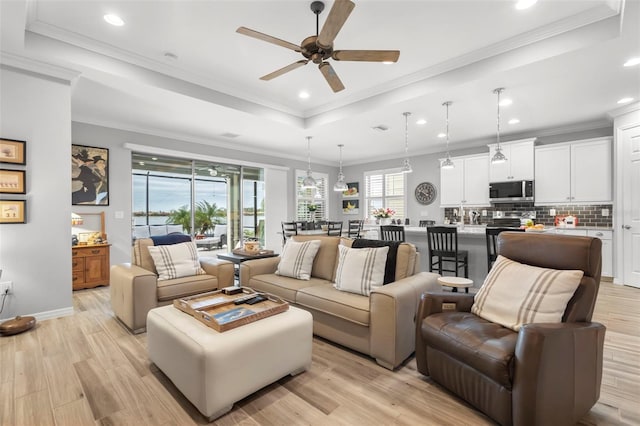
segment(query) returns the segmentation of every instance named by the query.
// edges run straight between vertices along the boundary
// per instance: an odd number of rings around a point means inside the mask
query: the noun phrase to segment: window
[[[321,173],[313,173],[313,177],[317,183],[317,189],[302,189],[302,182],[306,176],[306,170],[296,170],[296,220],[303,221],[309,221],[323,219],[327,219],[328,205],[327,191],[328,175]],[[316,205],[316,211],[309,211],[309,205]]]
[[[365,195],[366,217],[371,216],[371,212],[375,209],[384,207],[393,209],[396,213],[394,218],[404,218],[406,215],[406,198],[405,194],[406,180],[406,174],[397,169],[390,169],[365,172]]]

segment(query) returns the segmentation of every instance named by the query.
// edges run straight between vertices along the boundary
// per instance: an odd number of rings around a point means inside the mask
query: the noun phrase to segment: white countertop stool
[[[473,286],[473,280],[467,278],[451,276],[442,276],[437,279],[438,283],[443,286],[452,287],[452,292],[458,292],[458,288],[465,288],[465,292],[467,293],[469,292],[469,288]]]

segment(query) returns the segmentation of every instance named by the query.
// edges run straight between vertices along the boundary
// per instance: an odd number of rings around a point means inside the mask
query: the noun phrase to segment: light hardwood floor
[[[0,338],[0,425],[198,425],[208,423],[160,371],[148,359],[146,351],[146,334],[132,336],[114,318],[110,308],[108,287],[74,292],[75,315],[39,322],[34,330],[18,335]],[[312,368],[296,377],[286,377],[236,404],[231,412],[211,424],[218,425],[474,425],[493,424],[490,420],[417,372],[413,357],[394,373],[379,367],[373,360],[314,337]],[[607,325],[605,348],[603,381],[600,401],[579,424],[586,425],[640,424],[640,290],[602,282],[594,319]]]

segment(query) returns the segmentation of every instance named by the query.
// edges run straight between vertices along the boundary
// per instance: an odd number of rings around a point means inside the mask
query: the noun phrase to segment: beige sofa
[[[393,370],[409,357],[415,350],[415,318],[421,294],[427,291],[438,291],[442,288],[437,282],[438,274],[423,272],[417,273],[419,257],[414,245],[403,243],[398,248],[395,281],[373,290],[369,297],[337,290],[333,286],[336,270],[339,244],[350,246],[353,240],[337,237],[300,235],[292,237],[295,241],[321,240],[320,248],[314,260],[310,280],[301,280],[275,274],[280,257],[244,261],[241,265],[240,274],[241,285],[276,295],[299,307],[310,311],[314,320],[314,334],[375,358],[378,363],[384,367]]]
[[[201,267],[205,270],[206,274],[166,280],[158,280],[158,274],[148,248],[154,244],[151,238],[143,238],[135,241],[132,253],[132,263],[119,264],[111,267],[110,280],[110,288],[112,309],[117,318],[135,333],[146,331],[146,319],[148,311],[153,308],[171,303],[175,299],[232,285],[234,280],[234,267],[232,263],[212,257],[203,257],[199,259]]]

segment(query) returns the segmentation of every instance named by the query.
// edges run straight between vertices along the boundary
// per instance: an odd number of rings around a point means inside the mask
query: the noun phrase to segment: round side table
[[[452,287],[452,292],[458,292],[458,288],[464,288],[466,293],[469,293],[469,288],[473,286],[473,280],[462,277],[444,276],[437,279],[438,283],[444,286]]]

